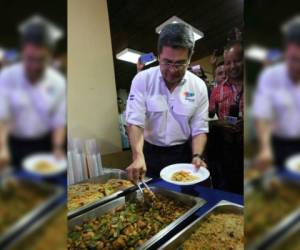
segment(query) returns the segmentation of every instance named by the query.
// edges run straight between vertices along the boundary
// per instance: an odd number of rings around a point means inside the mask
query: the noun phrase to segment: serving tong
[[[13,192],[9,184],[14,179],[12,175],[13,170],[9,167],[6,167],[0,171],[0,190],[2,195],[6,198],[12,195],[13,193]]]
[[[148,206],[151,202],[149,199],[145,199],[145,194],[142,187],[142,184],[149,193],[152,201],[155,197],[155,195],[150,188],[142,178],[140,181],[136,182],[136,184],[140,191],[142,196],[142,200],[145,205],[147,202]]]

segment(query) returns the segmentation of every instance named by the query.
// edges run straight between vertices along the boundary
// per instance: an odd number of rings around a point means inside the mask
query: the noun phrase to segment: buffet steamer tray
[[[276,239],[264,249],[269,250],[271,250],[276,248],[277,247],[279,249],[278,247],[282,246],[284,244],[294,244],[294,242],[289,242],[287,241],[289,238],[300,234],[300,217],[298,221],[295,225],[294,225],[288,228],[282,235],[282,237],[279,237]],[[296,246],[299,247],[300,249],[300,246]]]
[[[133,185],[134,186],[121,190],[120,190],[108,196],[106,196],[96,201],[92,202],[73,210],[69,210],[68,213],[68,219],[70,219],[74,217],[84,213],[96,207],[114,199],[122,195],[125,195],[126,193],[137,189],[137,187]],[[119,179],[128,180],[128,177],[126,172],[122,170],[118,169],[104,169],[104,174],[99,176],[95,177],[82,181],[76,184],[83,183],[106,183],[108,180],[113,179]],[[145,178],[145,182],[147,183],[153,179],[146,177]]]
[[[233,213],[243,215],[243,206],[238,204],[234,203],[224,200],[222,200],[205,213],[192,223],[179,232],[159,248],[159,250],[172,250],[181,249],[180,247],[199,227],[204,219],[212,213]]]
[[[265,249],[266,246],[273,242],[275,238],[281,237],[280,233],[287,229],[300,217],[300,207],[295,209],[285,216],[275,224],[273,226],[269,231],[262,235],[252,242],[245,246],[245,250],[252,250]],[[260,189],[265,190],[269,182],[276,178],[276,180],[283,184],[300,189],[300,183],[296,180],[285,178],[281,178],[275,171],[264,176],[258,181],[250,185],[246,186],[244,192],[246,196],[254,191],[257,187]]]
[[[15,180],[30,186],[39,190],[43,192],[52,194],[47,198],[40,204],[36,207],[32,209],[25,214],[18,220],[7,229],[4,233],[0,235],[0,249],[2,249],[13,240],[15,240],[20,236],[20,232],[25,229],[29,228],[32,222],[38,218],[42,213],[48,209],[60,198],[61,198],[64,193],[64,189],[62,187],[54,185],[41,181],[32,181],[25,178],[14,176]]]
[[[45,225],[49,220],[53,218],[59,213],[66,208],[66,203],[60,203],[57,205],[47,213],[43,216],[39,217],[36,221],[31,224],[29,228],[27,228],[22,232],[18,235],[17,239],[15,239],[6,246],[3,250],[8,250],[12,248],[17,246],[20,242],[35,233]]]
[[[151,186],[151,190],[156,194],[170,198],[181,202],[190,207],[190,209],[168,225],[147,241],[141,246],[137,250],[148,249],[182,222],[192,215],[195,212],[207,202],[200,198],[165,189],[159,187]],[[141,199],[141,192],[138,190],[136,190],[124,196],[115,199],[107,203],[97,207],[81,215],[77,216],[73,218],[68,221],[68,227],[70,231],[77,225],[81,225],[84,221],[98,217],[107,213],[125,204],[126,201],[133,201]]]

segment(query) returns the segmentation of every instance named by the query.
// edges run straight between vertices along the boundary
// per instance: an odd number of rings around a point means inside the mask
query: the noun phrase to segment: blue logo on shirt
[[[56,91],[55,87],[53,86],[48,86],[47,89],[47,93],[50,95],[54,95]]]
[[[186,92],[183,93],[185,97],[185,100],[187,100],[191,102],[194,102],[195,100],[195,96],[194,98],[195,94],[196,93],[186,91]]]

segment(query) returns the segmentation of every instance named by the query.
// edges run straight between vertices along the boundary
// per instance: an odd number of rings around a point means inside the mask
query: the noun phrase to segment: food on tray
[[[249,181],[252,180],[256,179],[262,176],[261,172],[257,169],[253,167],[248,167],[250,168],[246,168],[244,174],[244,179]]]
[[[143,201],[131,201],[127,202],[122,206],[112,211],[84,222],[83,224],[75,226],[68,234],[68,250],[91,249],[104,249],[102,250],[114,249],[118,250],[135,249],[140,246],[153,236],[179,217],[189,209],[188,207],[178,201],[156,194],[153,202],[145,204]]]
[[[246,205],[245,210],[245,234],[246,236],[245,241],[249,243],[254,241],[270,230],[282,219],[300,206],[300,189],[294,185],[286,183],[274,182],[273,180],[268,187],[264,190],[260,189],[254,189],[251,193],[246,195],[245,198]]]
[[[172,181],[187,182],[193,181],[199,179],[198,177],[191,174],[190,172],[182,170],[183,171],[180,171],[173,173],[171,179]]]
[[[243,215],[236,214],[230,213],[212,213],[202,221],[197,230],[183,243],[182,248],[184,250],[198,250],[209,249],[240,250],[244,249],[244,222]]]
[[[37,162],[34,166],[34,169],[39,172],[44,173],[49,173],[55,170],[56,168],[56,166],[52,163],[48,161],[41,161]]]
[[[20,242],[14,247],[10,250],[20,250],[18,249],[27,250],[65,250],[67,246],[67,213],[65,208],[58,213],[46,222],[43,226]]]
[[[108,196],[116,192],[133,186],[131,182],[127,180],[117,179],[111,179],[105,183],[81,183],[68,186],[68,210],[73,210],[85,205],[96,201],[106,196]]]
[[[0,190],[0,235],[6,231],[6,230],[20,219],[27,213],[39,205],[48,198],[50,194],[33,186],[28,183],[22,182],[14,181],[12,182],[8,182],[7,186],[5,191],[1,189]]]
[[[276,250],[299,250],[300,248],[300,239],[299,234],[300,236],[300,230],[299,230],[293,234],[277,246],[271,249]]]

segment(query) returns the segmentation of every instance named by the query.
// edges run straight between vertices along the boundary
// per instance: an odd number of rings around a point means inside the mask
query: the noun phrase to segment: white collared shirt
[[[203,81],[191,72],[187,71],[182,82],[176,87],[171,94],[168,89],[162,76],[159,66],[140,72],[136,75],[132,82],[131,88],[127,103],[126,112],[126,120],[128,124],[136,125],[144,128],[144,136],[145,140],[152,144],[159,146],[170,146],[182,144],[188,140],[190,136],[194,136],[203,133],[208,133],[208,100],[207,87]]]
[[[289,77],[287,67],[285,63],[281,63],[269,67],[262,72],[259,79],[257,88],[254,96],[254,100],[252,110],[253,117],[267,119],[273,122],[273,134],[280,137],[291,138],[300,138],[300,86],[293,83]]]
[[[3,69],[0,75],[0,120],[6,120],[10,121],[10,132],[11,134],[20,138],[37,138],[44,135],[57,127],[61,127],[66,125],[66,83],[64,77],[55,70],[51,68],[47,68],[42,79],[34,85],[29,82],[25,75],[23,64],[19,63]]]

